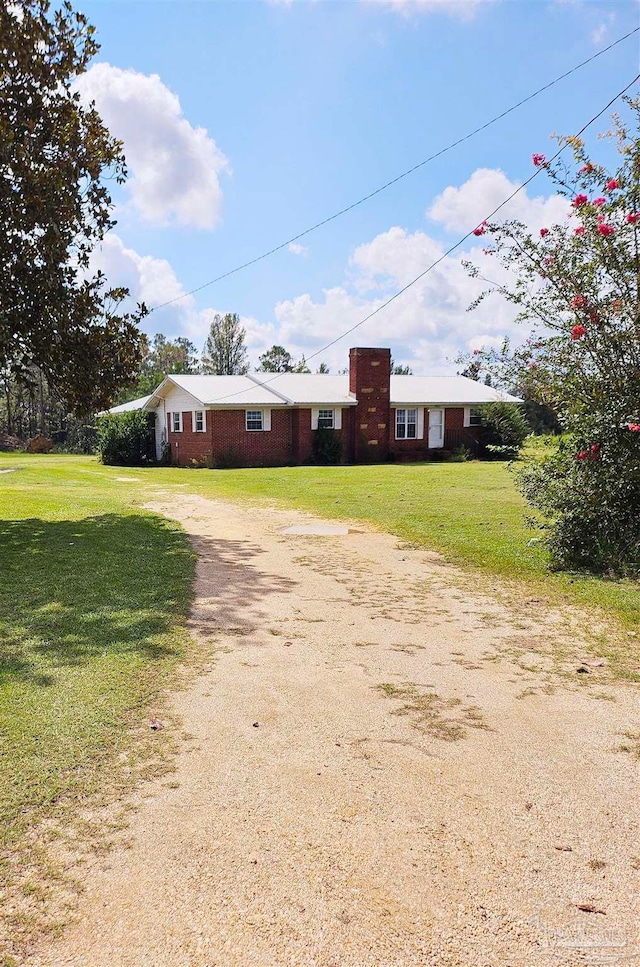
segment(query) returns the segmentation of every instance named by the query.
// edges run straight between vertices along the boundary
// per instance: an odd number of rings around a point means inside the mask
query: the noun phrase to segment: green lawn
[[[146,471],[164,484],[181,483],[205,496],[236,499],[277,501],[328,517],[366,521],[413,543],[440,551],[448,560],[520,583],[556,601],[600,608],[632,632],[640,631],[640,583],[636,581],[617,581],[583,575],[550,572],[545,552],[536,540],[536,532],[525,526],[529,508],[514,487],[513,477],[505,463],[468,462],[338,467],[304,467],[273,469],[221,471],[166,469]]]
[[[135,748],[131,724],[148,733],[148,710],[188,645],[185,623],[194,572],[193,554],[183,531],[174,524],[135,508],[130,484],[112,482],[117,474],[89,459],[58,457],[33,458],[1,455],[0,468],[19,467],[16,472],[0,474],[0,859],[0,875],[21,874],[20,863],[33,863],[25,833],[39,819],[58,815],[63,824],[70,812],[115,778],[114,764]]]
[[[179,493],[186,488],[206,496],[293,506],[329,517],[366,521],[416,544],[443,552],[446,558],[471,569],[470,582],[481,583],[494,575],[512,580],[515,591],[535,592],[552,600],[602,609],[626,635],[640,631],[639,584],[548,572],[544,553],[524,524],[526,510],[505,464],[475,463],[216,471],[167,468],[132,470],[102,467],[93,457],[0,455],[0,469],[14,467],[16,472],[0,474],[0,519],[2,559],[0,574],[0,826],[4,831],[4,850],[19,842],[29,822],[95,790],[129,739],[128,724],[146,720],[146,709],[185,649],[184,623],[193,575],[193,558],[183,532],[174,525],[139,509],[154,484]],[[630,657],[637,653],[637,639],[626,637]],[[133,477],[142,482],[117,481],[117,477]]]

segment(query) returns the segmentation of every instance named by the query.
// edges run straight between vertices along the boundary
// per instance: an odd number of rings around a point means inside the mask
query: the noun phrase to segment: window
[[[263,431],[263,410],[246,410],[246,431]]]
[[[171,414],[172,420],[171,426],[173,433],[182,432],[182,412],[174,412]]]
[[[396,439],[416,439],[417,435],[417,409],[396,409]]]
[[[193,428],[194,432],[205,432],[206,427],[205,422],[205,418],[204,411],[194,411],[193,416]]]
[[[319,409],[318,414],[318,429],[334,429],[334,410],[330,409]]]
[[[478,426],[482,424],[482,418],[480,409],[476,408],[470,408],[469,421],[469,426]]]

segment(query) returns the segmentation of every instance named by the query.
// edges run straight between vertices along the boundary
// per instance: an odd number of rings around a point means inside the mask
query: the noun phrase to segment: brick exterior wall
[[[419,460],[428,458],[428,446],[427,442],[428,434],[428,411],[425,407],[424,414],[424,432],[423,439],[396,439],[395,435],[396,415],[396,408],[391,408],[389,420],[389,450],[394,456],[397,459]]]
[[[170,410],[168,414],[168,439],[171,449],[172,462],[186,466],[193,462],[214,465],[231,461],[246,466],[280,466],[307,462],[311,459],[313,451],[313,434],[310,408],[271,409],[271,431],[246,431],[245,410],[206,410],[206,432],[194,432],[192,425],[192,412],[187,410],[182,413],[183,432],[173,432]],[[350,460],[351,408],[342,408],[342,429],[334,431],[341,436],[344,461]]]
[[[480,427],[464,427],[464,407],[450,407],[445,409],[445,420],[444,447],[448,450],[453,451],[464,445],[474,453],[478,450],[480,435]]]
[[[349,365],[349,385],[350,393],[354,394],[359,403],[354,407],[351,451],[354,462],[365,462],[372,459],[383,460],[388,456],[390,432],[389,424],[390,414],[389,403],[391,359],[390,349],[354,348],[350,350]]]
[[[167,436],[173,462],[184,466],[193,462],[210,465],[233,464],[240,466],[278,466],[310,462],[313,452],[312,407],[271,408],[271,429],[267,431],[246,431],[245,426],[245,409],[206,410],[206,432],[196,433],[192,426],[192,411],[182,411],[183,432],[175,433],[171,427],[171,403],[167,400]],[[349,388],[358,401],[357,405],[342,408],[342,429],[333,431],[341,437],[343,463],[384,460],[391,454],[398,459],[427,459],[439,451],[428,449],[429,412],[425,407],[423,440],[395,440],[395,408],[389,407],[391,350],[371,348],[350,349]],[[476,453],[480,438],[479,427],[464,427],[464,407],[445,407],[444,449],[451,451],[464,445]],[[173,405],[184,405],[185,395]]]
[[[183,465],[187,465],[194,461],[198,463],[203,463],[210,458],[212,449],[211,414],[206,413],[206,432],[194,432],[192,425],[192,411],[183,411],[182,416],[183,431],[175,433],[171,428],[172,422],[171,416],[168,412],[168,426],[167,439],[170,445],[172,462]]]

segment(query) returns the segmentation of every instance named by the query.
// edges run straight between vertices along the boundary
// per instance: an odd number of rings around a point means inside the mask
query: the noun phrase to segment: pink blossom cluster
[[[588,450],[582,450],[576,454],[576,459],[579,461],[583,461],[588,459],[592,459],[597,460],[600,456],[600,446],[597,444],[592,444]]]

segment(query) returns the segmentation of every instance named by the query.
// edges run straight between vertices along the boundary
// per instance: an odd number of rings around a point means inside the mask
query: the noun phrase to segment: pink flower
[[[597,311],[596,310],[592,310],[589,314],[589,318],[591,322],[595,323],[599,323],[599,316]]]
[[[575,198],[573,202],[573,208],[580,208],[588,203],[588,196],[584,194],[578,194]]]
[[[588,451],[584,450],[576,454],[576,459],[580,461],[587,459],[588,455]]]
[[[592,203],[595,207],[600,207],[605,204],[606,204],[606,198],[602,197],[597,197],[599,198],[594,199]]]
[[[583,337],[586,333],[586,329],[582,324],[577,324],[572,328],[571,332],[571,336],[572,340],[576,341]]]
[[[601,235],[605,236],[609,236],[614,234],[615,230],[613,226],[602,223],[598,224],[598,231]]]
[[[590,173],[593,169],[593,167],[592,163],[588,162],[579,170],[579,174]]]
[[[475,236],[483,236],[486,232],[486,220],[482,224],[472,231]]]
[[[544,238],[548,233],[549,235],[549,229],[545,227],[544,227],[542,228],[541,228],[539,233],[542,238]]]
[[[640,213],[629,213],[626,217],[626,221],[630,224],[635,224],[640,218]]]
[[[544,154],[538,153],[534,153],[532,156],[532,162],[535,167],[543,166],[546,162],[546,158]]]
[[[600,446],[597,444],[592,444],[590,448],[590,454],[593,459],[598,459],[600,455]]]
[[[600,212],[597,216],[597,222],[600,223],[604,222],[605,218],[605,215],[601,213]]]
[[[573,297],[572,304],[575,309],[582,309],[586,308],[587,304],[587,299],[583,294],[579,294]]]
[[[478,355],[480,351],[480,350],[476,348],[476,349],[473,350],[472,354],[474,355]]]
[[[632,432],[640,432],[640,424],[630,422],[628,425],[628,429]]]
[[[609,191],[615,190],[619,188],[619,183],[616,178],[611,178],[607,183],[605,187]]]
[[[585,226],[579,226],[574,230],[574,234],[578,236],[580,236],[584,234],[586,229],[585,230]]]

